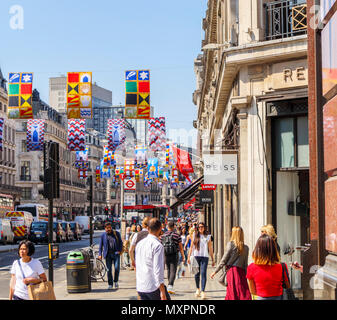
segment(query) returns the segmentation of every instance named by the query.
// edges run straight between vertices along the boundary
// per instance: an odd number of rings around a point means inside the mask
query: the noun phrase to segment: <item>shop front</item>
[[[281,250],[281,261],[287,262],[289,267],[291,262],[296,261],[301,262],[302,258],[300,247],[304,247],[310,240],[309,187],[309,152],[308,129],[308,104],[307,99],[295,99],[279,101],[267,102],[267,116],[271,121],[272,170],[272,223],[276,230],[278,242]],[[290,273],[293,289],[302,289],[302,284],[301,273],[290,268]]]

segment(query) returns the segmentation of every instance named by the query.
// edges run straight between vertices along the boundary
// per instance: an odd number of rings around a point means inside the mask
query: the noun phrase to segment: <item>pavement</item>
[[[108,290],[107,276],[105,276],[105,281],[100,280],[96,282],[91,282],[91,291],[84,293],[68,293],[67,286],[66,266],[54,269],[54,290],[57,300],[137,300],[136,283],[136,274],[134,270],[125,269],[120,271],[119,285],[119,289]],[[175,281],[174,286],[175,294],[171,294],[171,300],[198,300],[194,294],[196,290],[194,276],[189,271],[187,267],[186,269],[185,276]],[[225,296],[225,288],[218,283],[217,280],[211,280],[209,276],[215,269],[210,264],[208,268],[208,275],[206,287],[206,296],[207,300],[223,300]],[[7,252],[17,250],[18,244],[13,245],[0,245],[0,252]],[[165,283],[167,286],[167,272],[165,269]],[[100,233],[94,232],[94,238],[99,237]],[[82,239],[89,239],[89,235],[83,235]]]
[[[68,293],[67,288],[67,281],[62,273],[66,272],[65,268],[61,268],[55,272],[54,283],[54,289],[57,300],[137,300],[136,283],[136,272],[128,269],[120,271],[119,287],[118,289],[108,290],[108,282],[100,280],[96,282],[91,282],[91,291],[86,293]],[[171,294],[171,300],[199,300],[194,295],[196,289],[194,277],[187,269],[185,276],[175,281],[174,286],[175,294]],[[209,265],[208,272],[208,276],[206,287],[206,296],[207,300],[223,300],[225,296],[225,288],[218,283],[217,280],[211,280],[209,276],[214,269]],[[164,279],[167,286],[167,278]],[[165,269],[165,278],[167,273]]]

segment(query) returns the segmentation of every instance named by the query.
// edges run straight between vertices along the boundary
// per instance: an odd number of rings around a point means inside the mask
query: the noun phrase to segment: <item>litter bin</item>
[[[67,259],[66,267],[67,273],[67,289],[68,293],[83,293],[91,291],[90,272],[90,258],[88,252],[84,250],[78,250],[76,251],[72,251],[68,254]]]

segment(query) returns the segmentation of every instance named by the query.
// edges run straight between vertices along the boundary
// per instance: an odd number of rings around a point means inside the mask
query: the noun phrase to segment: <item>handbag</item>
[[[199,271],[199,265],[197,261],[194,256],[192,256],[190,257],[190,261],[191,263],[189,265],[190,272],[194,275],[196,275]]]
[[[239,255],[231,265],[227,265],[223,268],[225,268],[225,272],[222,268],[222,272],[223,272],[221,276],[219,277],[218,282],[223,286],[227,287],[227,284],[228,286],[226,275],[227,277],[227,273],[231,267],[235,264],[238,259],[239,259],[240,255]]]
[[[281,263],[282,267],[282,278],[283,296],[283,300],[299,300],[295,295],[293,290],[290,286],[290,288],[286,288],[285,278],[285,274],[290,284],[290,280],[288,272],[286,267],[284,263]]]
[[[30,300],[56,300],[56,299],[52,283],[51,281],[45,281],[47,282],[42,282],[38,284],[29,284],[28,287],[28,293]],[[21,265],[20,260],[18,260],[18,262],[23,278],[26,278]]]

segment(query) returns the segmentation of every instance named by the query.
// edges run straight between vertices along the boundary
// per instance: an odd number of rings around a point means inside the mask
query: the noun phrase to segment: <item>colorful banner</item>
[[[175,162],[179,171],[181,172],[181,174],[185,176],[188,181],[190,181],[189,175],[187,174],[194,172],[190,157],[188,152],[182,149],[180,149],[172,145],[172,148],[175,159]]]
[[[32,97],[32,93],[33,73],[9,73],[8,90],[8,118],[13,119],[33,119]]]
[[[153,151],[165,151],[166,149],[166,134],[165,117],[160,117],[158,118],[150,118],[148,122],[148,129],[149,145],[149,149]]]
[[[132,70],[125,72],[125,87],[126,91],[125,114],[125,118],[134,119],[150,119],[150,70]]]
[[[39,119],[29,119],[27,122],[27,151],[43,151],[44,138],[45,130],[45,120]]]
[[[135,149],[135,156],[137,167],[142,166],[140,165],[145,165],[147,162],[147,150],[146,146],[142,145],[137,145]]]
[[[84,170],[88,170],[89,168],[88,152],[88,147],[86,147],[84,151],[76,151],[75,167],[78,169]]]
[[[67,77],[67,115],[68,119],[92,119],[92,72],[68,72]]]
[[[0,151],[3,151],[3,132],[4,122],[4,118],[0,118]]]
[[[104,166],[104,161],[102,158],[100,165],[100,169],[101,179],[106,179],[111,178],[111,171],[110,167]]]
[[[95,174],[96,172],[96,182],[99,183],[101,182],[100,178],[101,179],[100,167],[98,165],[96,168]]]
[[[78,177],[79,179],[83,179],[87,178],[87,170],[83,170],[79,169],[78,172]]]
[[[68,119],[68,149],[71,151],[84,151],[85,149],[85,120]]]
[[[114,152],[118,147],[124,143],[126,138],[125,127],[125,123],[124,119],[108,119],[108,126],[107,130],[108,142],[108,148],[109,150]]]
[[[158,178],[158,159],[156,158],[152,158],[148,160],[148,178],[150,179],[154,179]]]

